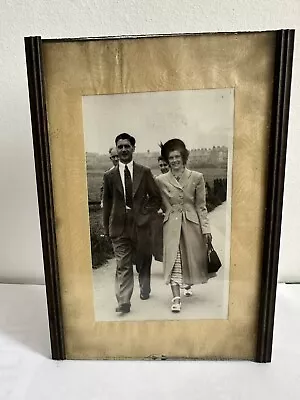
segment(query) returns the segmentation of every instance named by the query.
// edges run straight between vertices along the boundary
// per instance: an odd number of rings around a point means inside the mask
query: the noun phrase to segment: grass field
[[[100,201],[100,190],[102,185],[104,172],[112,165],[108,165],[106,169],[106,167],[101,170],[96,170],[88,171],[87,175],[88,185],[88,194],[89,202],[96,202]],[[213,183],[215,179],[227,179],[227,169],[219,167],[200,167],[196,165],[188,165],[188,167],[196,171],[203,173],[205,181],[209,184],[210,187],[213,187]],[[159,175],[160,171],[157,165],[156,167],[151,168],[153,175]]]
[[[92,264],[93,268],[99,267],[105,263],[108,259],[113,258],[113,251],[110,240],[103,236],[104,232],[102,221],[102,209],[100,208],[100,204],[89,207],[90,232],[91,242],[91,246]]]

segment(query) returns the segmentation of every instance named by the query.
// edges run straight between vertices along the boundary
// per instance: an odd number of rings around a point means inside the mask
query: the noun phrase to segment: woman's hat
[[[172,151],[177,150],[186,152],[187,150],[185,144],[182,140],[176,138],[168,140],[165,144],[160,143],[161,152],[161,156],[165,159],[167,160],[168,158],[169,153]]]

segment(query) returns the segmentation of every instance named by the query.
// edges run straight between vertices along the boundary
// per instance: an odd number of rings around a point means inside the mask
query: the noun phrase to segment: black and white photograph
[[[230,284],[229,269],[230,261],[232,154],[234,127],[234,88],[216,89],[187,90],[82,96],[82,100],[90,230],[91,266],[93,277],[95,321],[139,321],[172,320],[228,319],[228,299]]]

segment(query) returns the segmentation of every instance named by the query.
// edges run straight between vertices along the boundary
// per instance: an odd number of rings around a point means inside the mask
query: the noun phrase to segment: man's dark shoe
[[[131,305],[127,303],[123,304],[122,304],[117,307],[116,310],[117,313],[129,313],[130,311]]]
[[[149,299],[150,295],[149,293],[140,293],[140,298],[141,300],[145,300]]]

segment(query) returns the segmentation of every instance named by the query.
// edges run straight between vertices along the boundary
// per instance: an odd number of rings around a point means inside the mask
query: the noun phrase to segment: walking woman
[[[173,297],[171,307],[172,312],[181,312],[181,288],[186,296],[192,296],[191,286],[200,283],[206,283],[209,278],[207,270],[207,247],[212,239],[206,206],[205,185],[204,179],[201,173],[187,169],[186,165],[189,153],[183,141],[179,139],[172,139],[161,145],[161,155],[169,163],[170,171],[157,177],[157,183],[161,191],[165,212],[163,234],[164,249],[163,254],[164,276],[166,284],[170,284]]]

